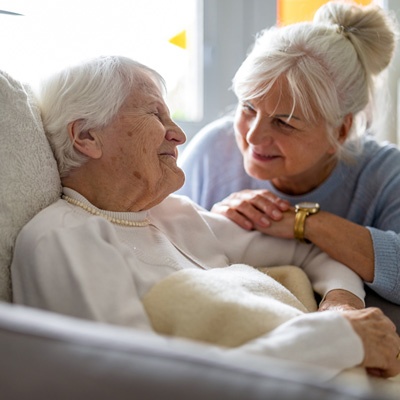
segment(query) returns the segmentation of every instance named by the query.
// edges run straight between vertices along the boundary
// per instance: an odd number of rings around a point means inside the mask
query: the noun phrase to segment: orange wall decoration
[[[277,0],[277,21],[279,25],[286,25],[297,22],[304,21],[312,20],[315,12],[320,6],[328,2],[327,0]],[[354,2],[364,5],[367,5],[373,2],[373,0],[358,0]]]

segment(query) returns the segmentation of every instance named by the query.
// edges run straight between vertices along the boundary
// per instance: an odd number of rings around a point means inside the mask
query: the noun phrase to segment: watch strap
[[[298,210],[295,215],[294,230],[294,237],[299,240],[303,242],[305,242],[304,234],[305,232],[305,222],[306,218],[309,214],[307,211],[303,210]]]

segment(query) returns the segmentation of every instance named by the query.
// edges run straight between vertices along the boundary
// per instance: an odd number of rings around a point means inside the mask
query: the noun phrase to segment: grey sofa
[[[323,371],[297,365],[278,359],[232,354],[219,349],[176,339],[151,336],[132,330],[81,320],[5,303],[0,303],[0,384],[1,398],[5,400],[61,400],[65,399],[84,400],[162,399],[167,400],[191,399],[274,400],[298,399],[319,400],[360,400],[395,399],[385,392],[338,381],[327,381]]]

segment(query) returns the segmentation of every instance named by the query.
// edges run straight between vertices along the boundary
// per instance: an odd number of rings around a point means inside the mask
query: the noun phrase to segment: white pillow
[[[0,300],[11,301],[11,290],[10,267],[15,240],[19,231],[34,215],[60,197],[61,185],[56,162],[44,132],[39,110],[32,92],[29,87],[13,79],[6,73],[0,71],[0,232]]]

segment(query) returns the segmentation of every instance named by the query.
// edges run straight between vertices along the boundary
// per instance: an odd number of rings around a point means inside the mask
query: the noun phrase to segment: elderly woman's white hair
[[[337,156],[346,159],[352,158],[348,147],[341,147],[332,134],[334,128],[342,124],[344,116],[352,113],[354,120],[349,136],[355,139],[366,127],[365,111],[371,100],[374,93],[374,78],[388,66],[394,54],[397,33],[395,21],[380,8],[374,5],[363,7],[348,3],[330,2],[320,8],[316,14],[313,22],[298,23],[279,28],[274,27],[264,31],[259,35],[252,50],[237,72],[233,80],[233,90],[240,101],[263,98],[275,82],[282,83],[282,77],[286,78],[293,101],[293,109],[297,104],[310,122],[315,122],[316,118],[321,117],[326,121],[330,140],[338,149]]]
[[[85,156],[75,150],[68,135],[67,128],[68,124],[77,120],[82,121],[81,128],[83,132],[95,128],[105,127],[116,115],[131,91],[142,82],[144,74],[150,75],[160,87],[161,91],[165,91],[165,81],[156,71],[142,64],[128,58],[119,56],[102,56],[71,67],[53,75],[43,83],[37,94],[45,131],[55,155],[61,177],[66,177],[72,169],[80,166],[88,160]]]

